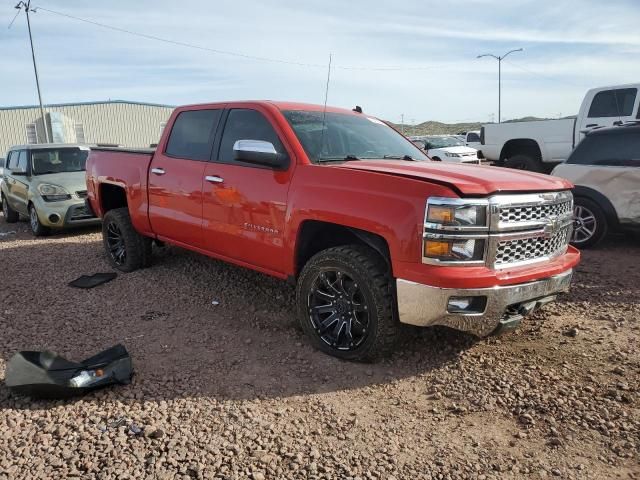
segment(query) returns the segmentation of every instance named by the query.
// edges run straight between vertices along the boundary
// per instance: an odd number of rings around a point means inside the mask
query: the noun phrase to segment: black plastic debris
[[[106,273],[97,273],[93,275],[83,275],[69,283],[68,285],[72,287],[85,289],[89,289],[108,282],[116,278],[118,273],[111,272]]]
[[[5,379],[5,384],[14,393],[35,398],[52,399],[61,399],[79,395],[114,384],[129,384],[133,373],[131,359],[125,347],[121,345],[117,345],[79,363],[69,361],[53,352],[23,351],[13,356],[7,365]]]

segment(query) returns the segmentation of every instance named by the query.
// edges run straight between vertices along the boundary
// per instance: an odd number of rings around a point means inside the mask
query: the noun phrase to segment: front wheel
[[[112,209],[104,216],[102,225],[103,241],[104,247],[107,253],[110,264],[115,268],[124,272],[130,272],[146,266],[149,264],[151,253],[151,240],[139,234],[135,229],[132,224],[129,213],[127,208]]]
[[[31,230],[33,235],[37,237],[48,235],[50,233],[50,229],[47,227],[42,225],[39,219],[36,209],[33,205],[29,205],[29,221]]]
[[[400,333],[400,326],[394,314],[394,301],[391,278],[384,260],[374,251],[367,247],[356,245],[350,245],[327,249],[317,254],[305,265],[299,278],[296,291],[299,323],[315,347],[330,355],[347,360],[372,361],[388,354],[393,348]]]
[[[606,234],[608,227],[606,217],[602,209],[594,202],[588,198],[580,197],[575,197],[574,202],[574,216],[575,220],[571,243],[576,247],[582,249],[594,246],[602,240]]]

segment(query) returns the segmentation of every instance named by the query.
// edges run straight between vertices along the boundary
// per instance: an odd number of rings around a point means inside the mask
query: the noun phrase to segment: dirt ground
[[[597,249],[585,252],[571,293],[528,319],[516,332],[480,341],[445,329],[419,330],[389,359],[373,365],[341,362],[311,349],[294,320],[293,288],[268,277],[173,248],[156,250],[152,268],[119,276],[110,283],[91,290],[75,290],[66,284],[82,274],[110,271],[96,229],[40,239],[31,238],[26,222],[8,226],[0,215],[0,379],[4,378],[6,363],[16,351],[50,349],[77,361],[121,341],[131,353],[136,371],[133,383],[65,402],[33,401],[11,395],[4,383],[0,383],[0,479],[116,478],[341,479],[501,479],[505,478],[640,479],[640,243],[626,236],[613,237]]]

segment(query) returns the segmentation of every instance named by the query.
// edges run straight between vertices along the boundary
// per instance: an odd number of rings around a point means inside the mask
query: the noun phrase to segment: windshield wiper
[[[384,155],[383,158],[386,159],[393,159],[411,161],[415,161],[415,159],[409,155]]]
[[[347,155],[343,157],[322,157],[318,158],[318,162],[324,162],[345,161],[353,161],[360,160],[357,156],[350,154]]]

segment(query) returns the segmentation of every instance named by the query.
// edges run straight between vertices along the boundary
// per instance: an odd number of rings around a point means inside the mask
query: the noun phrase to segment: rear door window
[[[589,118],[617,117],[632,116],[637,92],[637,88],[628,88],[626,89],[621,89],[602,91],[596,94],[591,104],[588,115]]]
[[[591,135],[586,137],[578,146],[567,161],[568,164],[576,164],[600,166],[613,166],[640,167],[640,132],[630,132],[628,133],[619,133],[607,135]]]
[[[173,125],[165,151],[166,155],[173,157],[192,160],[207,161],[210,159],[214,136],[221,116],[222,110],[217,109],[215,110],[203,110],[183,111],[177,117]]]
[[[467,142],[480,142],[480,137],[477,133],[473,132],[467,135]]]

